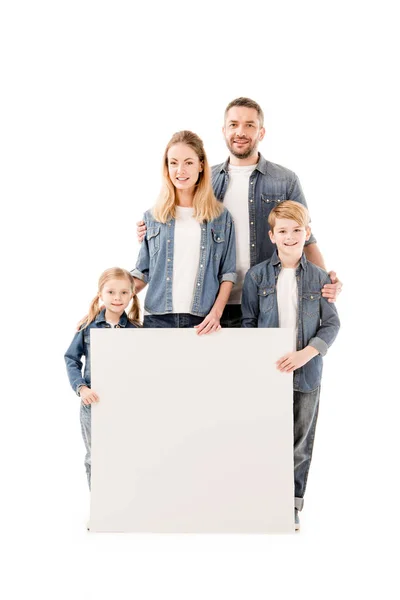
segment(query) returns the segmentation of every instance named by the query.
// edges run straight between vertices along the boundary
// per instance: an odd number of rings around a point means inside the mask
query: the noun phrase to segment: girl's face
[[[130,281],[125,278],[120,279],[109,279],[104,285],[98,297],[103,301],[107,311],[116,315],[121,315],[128,305],[133,295]]]
[[[203,170],[203,166],[196,153],[191,147],[183,143],[179,143],[170,147],[167,153],[168,170],[171,181],[175,187],[179,190],[185,191],[192,190],[198,181],[199,175]]]

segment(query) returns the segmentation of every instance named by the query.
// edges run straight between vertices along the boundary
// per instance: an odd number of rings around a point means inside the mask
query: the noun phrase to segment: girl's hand
[[[312,358],[318,354],[318,351],[310,346],[308,346],[302,350],[291,352],[286,354],[282,357],[276,362],[277,369],[281,372],[285,372],[290,373],[306,364]]]
[[[80,389],[80,397],[82,401],[83,404],[88,405],[95,403],[99,401],[99,398],[97,394],[92,390],[86,386],[82,386]]]
[[[221,329],[220,320],[221,315],[219,315],[213,308],[210,312],[199,325],[195,326],[194,327],[198,335],[206,334],[218,331]]]

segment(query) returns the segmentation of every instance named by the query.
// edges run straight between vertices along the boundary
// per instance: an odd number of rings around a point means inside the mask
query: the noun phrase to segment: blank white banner
[[[266,532],[292,532],[294,528],[293,439],[292,375],[278,373],[275,361],[292,347],[292,332],[288,329],[224,329],[213,335],[197,336],[192,329],[91,329],[92,387],[99,394],[100,402],[92,407],[92,458],[91,531],[128,532]]]

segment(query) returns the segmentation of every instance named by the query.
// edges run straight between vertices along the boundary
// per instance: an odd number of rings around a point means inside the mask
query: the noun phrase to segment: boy
[[[277,204],[269,214],[268,221],[270,226],[269,237],[277,247],[271,258],[254,266],[247,272],[244,283],[242,301],[242,327],[288,327],[294,330],[293,349],[277,361],[277,368],[282,372],[293,373],[294,405],[294,472],[295,494],[295,530],[300,528],[298,512],[302,510],[307,479],[311,460],[318,410],[322,365],[322,358],[336,337],[340,324],[335,305],[320,295],[323,285],[330,282],[329,275],[322,269],[307,260],[303,252],[304,244],[311,237],[308,210],[298,202],[287,200]]]

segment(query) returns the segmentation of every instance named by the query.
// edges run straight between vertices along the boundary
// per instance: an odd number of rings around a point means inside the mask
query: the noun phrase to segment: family
[[[255,101],[241,96],[229,103],[225,111],[223,133],[230,154],[225,162],[210,168],[201,138],[190,131],[182,131],[173,135],[164,152],[161,190],[155,206],[146,212],[136,231],[141,245],[135,268],[131,272],[118,268],[107,269],[100,277],[98,290],[65,355],[67,370],[71,386],[81,399],[81,427],[86,449],[85,463],[89,487],[91,482],[91,404],[100,400],[90,384],[90,329],[99,327],[194,328],[198,335],[210,334],[224,327],[290,327],[293,331],[293,346],[276,363],[276,368],[293,376],[295,528],[299,529],[299,513],[302,509],[312,454],[318,411],[323,357],[336,337],[340,324],[334,303],[343,286],[334,272],[326,272],[322,255],[311,231],[308,210],[299,180],[292,171],[266,160],[258,151],[258,145],[265,135],[263,110]],[[143,322],[139,321],[139,303],[136,295],[147,285]]]

